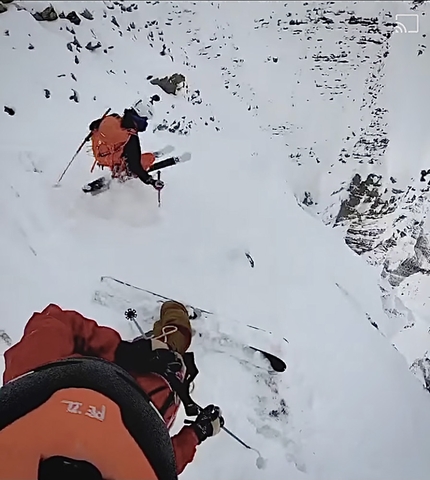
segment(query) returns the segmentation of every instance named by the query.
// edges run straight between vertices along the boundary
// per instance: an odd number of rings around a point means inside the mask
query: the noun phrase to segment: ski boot
[[[82,187],[83,192],[88,193],[92,193],[90,194],[95,195],[104,191],[108,189],[110,185],[110,179],[109,179],[105,177],[101,177],[87,184]]]

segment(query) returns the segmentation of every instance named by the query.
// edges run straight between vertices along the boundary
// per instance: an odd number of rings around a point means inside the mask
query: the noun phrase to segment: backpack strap
[[[184,406],[185,412],[187,416],[197,416],[200,410],[199,406],[193,400],[190,395],[190,382],[187,381],[181,382],[173,372],[167,372],[163,376],[168,382],[173,391],[177,394]]]
[[[97,159],[95,159],[90,170],[90,173],[93,173],[95,167],[97,163]]]
[[[163,350],[159,352],[157,360],[157,365],[154,369],[154,364],[153,362],[151,372],[162,376],[168,383],[172,391],[177,394],[183,404],[187,416],[195,416],[199,414],[200,409],[191,397],[190,392],[191,384],[199,373],[194,360],[194,354],[189,352],[182,355],[171,350]],[[185,378],[181,381],[177,376],[180,366],[177,355],[180,355],[186,368]],[[170,404],[173,400],[169,398],[169,402],[165,402]]]
[[[161,375],[169,384],[173,392],[177,394],[184,406],[187,416],[197,416],[200,410],[200,408],[191,397],[190,392],[191,384],[197,376],[199,372],[195,362],[194,352],[188,352],[182,355],[181,354],[186,370],[184,381],[179,380],[176,374],[176,372],[171,369],[168,363],[161,369],[154,373]],[[167,336],[177,331],[177,326],[167,326],[163,327],[161,335],[154,338],[165,342]],[[169,397],[166,401],[161,410],[167,410],[168,407],[173,400],[174,399]],[[173,351],[169,349],[169,351],[173,353]]]
[[[193,352],[187,352],[182,356],[186,369],[186,374],[184,380],[180,381],[173,371],[172,372],[167,369],[165,377],[172,389],[178,396],[182,402],[187,416],[197,416],[200,410],[200,408],[191,397],[190,392],[191,383],[194,381],[199,372],[195,363]]]

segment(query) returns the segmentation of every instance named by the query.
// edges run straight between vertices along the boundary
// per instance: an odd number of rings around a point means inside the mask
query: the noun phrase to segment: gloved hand
[[[224,424],[224,419],[221,414],[222,413],[219,407],[213,405],[209,405],[202,410],[201,410],[195,421],[191,423],[191,427],[195,430],[197,436],[200,443],[212,436],[216,435],[220,432],[221,428]]]
[[[162,190],[164,187],[164,182],[160,180],[157,179],[157,180],[154,179],[152,183],[151,183],[155,190],[156,189],[158,191]]]

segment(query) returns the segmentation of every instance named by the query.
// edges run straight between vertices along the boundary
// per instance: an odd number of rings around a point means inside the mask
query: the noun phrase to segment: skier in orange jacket
[[[141,148],[138,133],[146,131],[149,119],[145,116],[140,116],[136,106],[125,110],[122,116],[115,113],[95,120],[89,126],[91,133],[92,151],[95,158],[93,168],[96,164],[102,167],[106,167],[110,169],[112,173],[112,178],[125,178],[133,176],[138,178],[144,183],[153,186],[156,190],[160,190],[164,187],[164,183],[160,180],[154,179],[147,171],[155,161],[155,156],[151,153],[141,153]]]
[[[34,313],[26,325],[22,339],[5,352],[4,386],[0,390],[0,479],[17,480],[50,480],[54,478],[89,480],[174,480],[193,459],[198,445],[206,439],[219,433],[224,422],[219,408],[213,405],[200,410],[189,396],[189,385],[198,372],[193,361],[193,354],[187,351],[191,341],[191,328],[186,308],[180,303],[169,301],[162,304],[159,321],[154,324],[154,339],[139,338],[132,341],[124,341],[114,329],[102,326],[74,311],[64,310],[52,303],[39,313]],[[181,400],[188,415],[196,416],[195,420],[170,439],[168,431],[174,422]],[[173,333],[169,335],[166,329],[173,327]]]

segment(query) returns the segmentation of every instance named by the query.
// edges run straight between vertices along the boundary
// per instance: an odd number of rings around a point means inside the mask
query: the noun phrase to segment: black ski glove
[[[201,410],[195,421],[191,423],[191,427],[195,430],[197,436],[200,443],[210,437],[217,435],[220,431],[224,424],[224,419],[221,415],[221,411],[219,407],[213,405],[209,405],[202,410]]]

